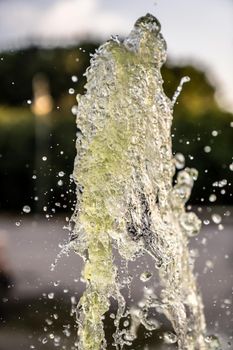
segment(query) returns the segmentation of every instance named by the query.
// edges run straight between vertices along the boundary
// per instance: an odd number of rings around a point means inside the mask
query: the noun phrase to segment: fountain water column
[[[77,239],[72,243],[75,249],[84,259],[83,278],[86,282],[86,290],[79,303],[77,311],[79,346],[79,350],[95,350],[106,349],[103,325],[104,314],[109,310],[111,296],[118,301],[119,309],[115,322],[117,330],[114,336],[116,347],[120,349],[133,337],[129,330],[119,330],[119,321],[124,312],[124,302],[120,292],[120,284],[117,280],[117,270],[113,263],[112,248],[113,240],[118,246],[119,252],[124,259],[131,260],[137,255],[148,253],[152,257],[159,272],[162,287],[160,307],[171,322],[178,338],[179,350],[208,349],[205,339],[205,323],[201,298],[198,292],[190,261],[188,246],[188,237],[195,235],[200,231],[200,221],[194,213],[186,213],[185,204],[190,195],[193,183],[198,173],[193,169],[185,169],[178,174],[177,183],[173,188],[172,181],[175,172],[171,146],[171,130],[173,104],[164,93],[162,86],[163,82],[160,70],[166,58],[166,44],[160,32],[160,23],[150,14],[138,20],[129,36],[122,42],[115,38],[101,46],[91,61],[87,74],[86,94],[78,97],[77,125],[80,131],[77,140],[77,153],[74,170],[74,178],[77,184],[77,205],[73,220],[75,224],[74,234]],[[147,323],[142,319],[143,325]]]

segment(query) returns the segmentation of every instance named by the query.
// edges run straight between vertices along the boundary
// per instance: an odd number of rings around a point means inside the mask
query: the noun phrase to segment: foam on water
[[[193,184],[197,177],[197,170],[188,168],[179,171],[174,186],[173,181],[177,160],[172,157],[171,133],[172,115],[173,107],[181,87],[171,102],[163,90],[163,81],[160,70],[166,59],[166,44],[160,32],[160,25],[156,18],[148,14],[138,19],[130,35],[121,43],[118,38],[113,38],[98,49],[91,59],[91,64],[86,73],[86,93],[82,96],[78,96],[77,121],[77,152],[73,175],[77,185],[77,205],[72,220],[74,224],[72,246],[84,259],[82,278],[86,284],[86,289],[77,306],[78,338],[78,350],[98,350],[107,348],[103,324],[104,315],[109,310],[112,297],[118,304],[118,310],[114,320],[116,328],[114,339],[116,349],[122,349],[126,345],[130,345],[136,336],[138,324],[142,324],[149,330],[158,329],[159,321],[147,319],[150,308],[158,309],[169,319],[174,329],[174,333],[166,333],[164,337],[165,343],[178,343],[179,349],[217,349],[207,336],[202,302],[193,272],[193,264],[188,247],[189,238],[198,234],[202,223],[193,212],[186,212],[185,204],[189,198]],[[113,256],[113,246],[116,246],[122,258],[128,261],[147,254],[153,258],[155,269],[160,277],[161,292],[158,297],[151,288],[145,295],[138,308],[127,310]],[[131,313],[130,326],[121,326],[120,319]],[[154,271],[149,271],[140,277],[148,283]],[[183,78],[181,85],[188,79]]]

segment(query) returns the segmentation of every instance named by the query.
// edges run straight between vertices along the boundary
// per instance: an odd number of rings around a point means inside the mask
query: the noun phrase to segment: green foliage
[[[77,93],[83,93],[83,86],[85,82],[83,74],[88,66],[90,58],[89,53],[94,51],[97,45],[91,44],[83,44],[81,50],[77,47],[72,47],[68,49],[61,48],[51,49],[42,49],[35,47],[28,48],[17,52],[7,52],[1,54],[0,67],[0,104],[3,105],[7,104],[13,106],[19,106],[26,105],[26,101],[33,98],[32,85],[32,81],[35,75],[42,72],[48,79],[50,83],[51,93],[57,105],[61,106],[61,104],[67,105],[62,100],[68,101],[68,89],[74,86]],[[79,77],[78,85],[71,82],[71,75],[75,75]]]
[[[76,104],[75,95],[84,92],[85,77],[83,74],[89,65],[90,55],[99,46],[95,43],[82,44],[82,50],[76,47],[48,49],[31,48],[16,52],[2,53],[0,64],[0,210],[21,210],[23,205],[28,204],[39,209],[49,201],[49,207],[59,209],[54,203],[60,203],[61,209],[71,208],[75,195],[69,192],[70,187],[74,192],[69,177],[73,170],[73,163],[75,155],[75,137],[76,130],[75,119],[70,110],[72,105]],[[164,87],[168,96],[172,97],[181,77],[188,75],[191,79],[191,83],[185,84],[181,95],[175,107],[173,130],[173,146],[174,152],[182,152],[186,158],[186,166],[195,167],[199,170],[199,178],[195,185],[191,201],[195,203],[208,203],[209,195],[215,191],[217,198],[216,203],[232,204],[231,189],[230,184],[232,176],[229,166],[232,161],[233,140],[231,127],[232,115],[221,110],[217,104],[214,97],[215,89],[210,83],[204,73],[191,66],[180,67],[168,65],[163,68]],[[50,115],[39,118],[34,115],[26,101],[33,98],[32,87],[32,79],[38,73],[43,73],[49,80],[51,92],[54,102],[54,108]],[[213,183],[223,179],[228,179],[228,185],[222,188],[212,187]],[[65,176],[60,179],[58,175],[59,171],[65,171]],[[203,148],[210,145],[211,151],[207,154]],[[76,89],[74,95],[67,93],[70,88]],[[73,75],[78,77],[77,83],[70,80]],[[40,193],[40,199],[38,202],[33,198]],[[47,156],[47,162],[42,161],[43,154]],[[213,130],[218,132],[217,136],[212,135]],[[63,181],[63,185],[58,185],[59,179]],[[32,179],[33,174],[37,174],[37,179]],[[220,194],[225,188],[226,194]]]
[[[75,133],[76,131],[75,120],[71,113],[52,112],[50,116],[46,116],[47,121],[39,120],[31,113],[29,108],[1,108],[0,114],[0,210],[21,210],[23,205],[27,204],[40,210],[46,204],[50,209],[54,208],[55,203],[60,203],[57,209],[69,207],[69,209],[73,206],[74,196],[69,191],[71,185],[69,176],[73,170],[73,162],[75,155]],[[59,177],[58,174],[62,170],[65,174],[63,178]],[[63,185],[58,185],[59,179],[63,181]],[[41,160],[43,156],[47,157],[46,161]],[[39,195],[39,201],[34,200]],[[36,175],[36,179],[33,179],[33,175]],[[39,133],[38,130],[44,131]]]

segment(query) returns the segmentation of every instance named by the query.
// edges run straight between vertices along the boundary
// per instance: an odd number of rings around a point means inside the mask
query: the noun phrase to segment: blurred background
[[[137,18],[149,12],[155,15],[162,23],[162,32],[168,44],[168,61],[162,70],[165,92],[172,97],[182,77],[188,75],[192,81],[185,85],[175,107],[172,135],[174,154],[180,152],[186,157],[186,166],[198,168],[199,175],[189,203],[189,209],[195,210],[204,222],[200,236],[191,242],[192,253],[197,256],[196,270],[204,301],[209,332],[220,336],[224,349],[233,349],[232,334],[233,325],[232,304],[233,282],[232,190],[233,154],[233,0],[173,0],[143,0],[117,0],[0,0],[0,350],[72,348],[75,338],[75,321],[70,315],[71,304],[85,288],[80,282],[81,259],[73,254],[60,260],[54,272],[49,269],[60,249],[58,244],[67,241],[68,233],[66,227],[75,205],[75,188],[71,177],[75,153],[76,126],[74,113],[77,107],[76,93],[84,93],[85,79],[83,75],[96,48],[112,35],[119,34],[121,38],[128,34]],[[149,349],[159,349],[160,335],[159,331],[143,343],[143,327],[138,342],[134,344],[134,349],[143,349],[147,343]],[[136,301],[140,296],[139,285],[132,295]],[[107,332],[111,333],[111,321],[106,321]]]

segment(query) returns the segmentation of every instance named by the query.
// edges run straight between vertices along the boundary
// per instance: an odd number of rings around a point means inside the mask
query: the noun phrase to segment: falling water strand
[[[116,349],[121,349],[126,345],[130,345],[135,338],[140,322],[150,331],[159,327],[159,321],[147,319],[150,308],[159,308],[170,321],[175,333],[165,334],[164,339],[168,342],[177,342],[180,350],[214,349],[205,336],[206,330],[202,300],[197,288],[188,247],[189,238],[198,235],[202,223],[194,213],[185,211],[185,204],[189,198],[193,184],[197,177],[197,170],[188,168],[179,171],[174,186],[175,162],[172,156],[171,139],[172,110],[181,86],[171,102],[165,94],[162,86],[163,82],[160,70],[166,59],[166,44],[160,32],[160,24],[151,14],[138,19],[130,35],[122,42],[114,38],[101,46],[91,59],[91,64],[86,73],[86,93],[82,96],[78,96],[77,121],[77,154],[74,167],[74,176],[77,186],[77,204],[72,220],[74,224],[72,247],[85,260],[81,278],[86,284],[86,289],[77,306],[78,340],[78,350],[98,350],[107,349],[103,323],[104,316],[110,307],[110,301],[114,299],[118,302],[118,310],[114,318],[116,330],[113,336]],[[121,293],[122,286],[113,257],[113,247],[117,246],[119,253],[124,260],[130,261],[148,254],[154,261],[155,269],[160,277],[161,291],[157,297],[152,287],[151,292],[144,295],[143,308],[127,310],[125,301]],[[122,327],[121,319],[131,315],[130,327]]]

